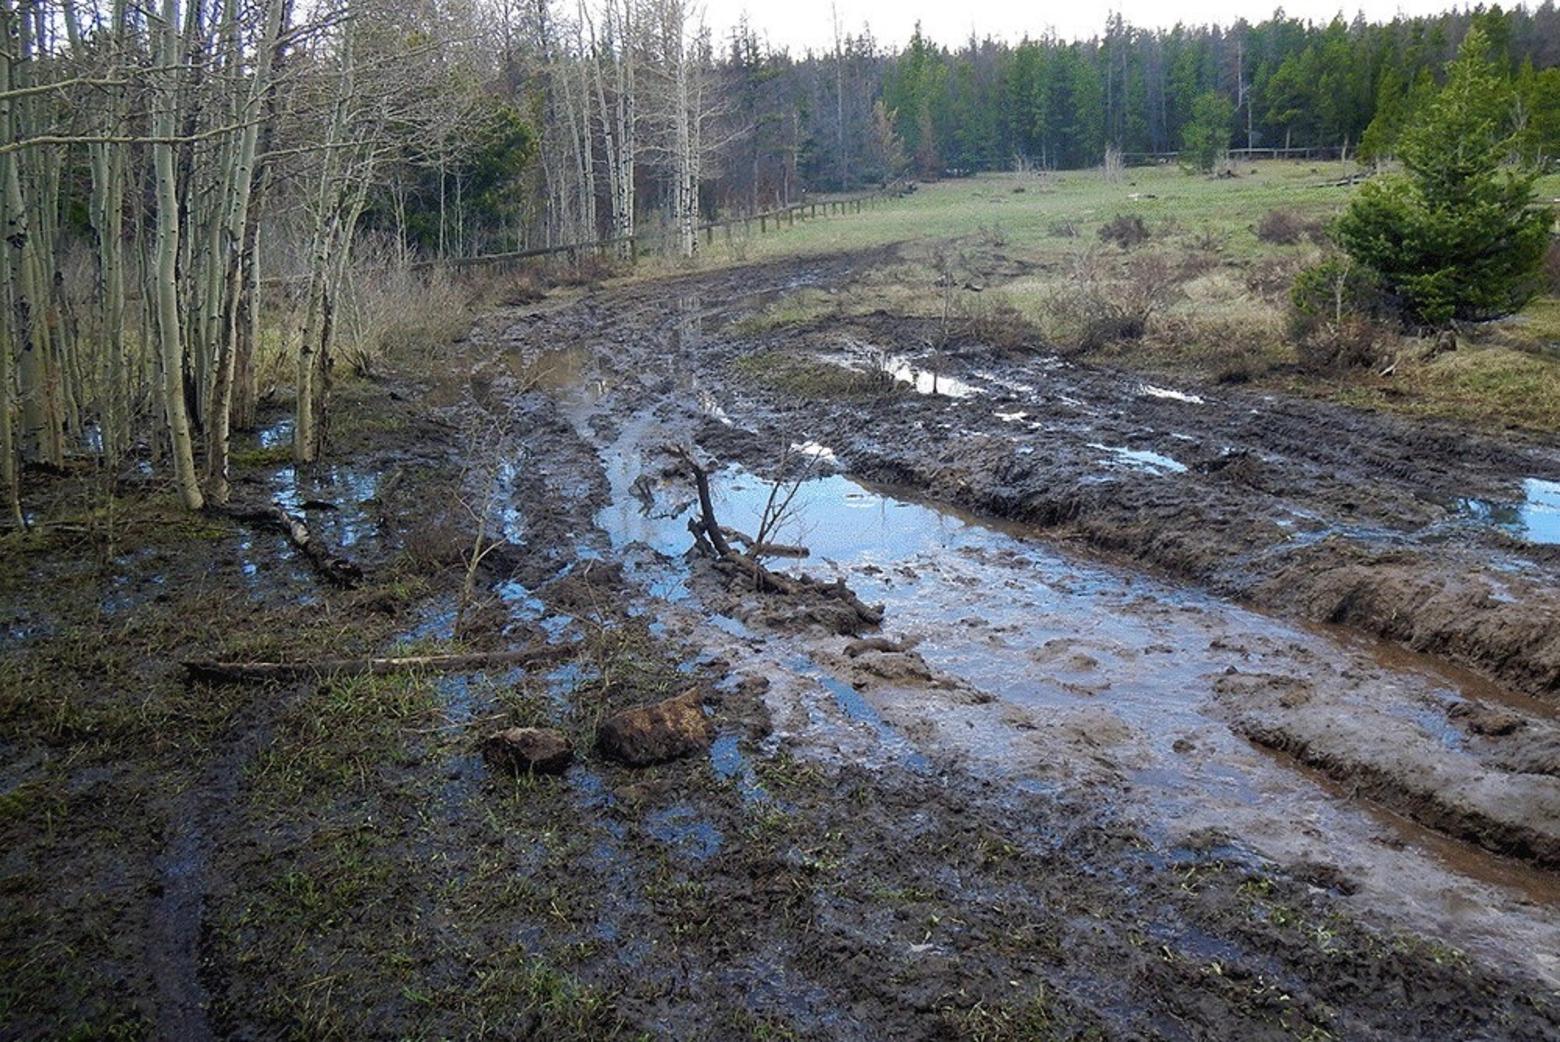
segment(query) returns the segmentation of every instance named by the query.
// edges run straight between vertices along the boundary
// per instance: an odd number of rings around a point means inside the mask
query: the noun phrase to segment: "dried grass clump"
[[[1305,240],[1323,244],[1326,240],[1325,229],[1321,222],[1313,218],[1306,218],[1291,210],[1273,209],[1258,220],[1255,230],[1258,239],[1267,243],[1281,245],[1293,245]]]
[[[1101,227],[1098,234],[1102,242],[1112,243],[1125,250],[1145,243],[1151,238],[1151,234],[1145,222],[1140,216],[1123,214],[1117,216]]]
[[[1079,351],[1092,351],[1113,342],[1136,340],[1146,335],[1151,321],[1180,298],[1187,275],[1183,264],[1163,253],[1138,254],[1121,263],[1111,262],[1091,252],[1078,257],[1070,280],[1052,295],[1047,309],[1060,328],[1057,340],[1074,343]]]

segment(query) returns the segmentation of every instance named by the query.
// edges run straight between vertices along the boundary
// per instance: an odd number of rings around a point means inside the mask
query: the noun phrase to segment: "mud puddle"
[[[1536,478],[1525,478],[1521,485],[1522,498],[1506,501],[1472,498],[1460,499],[1456,511],[1465,518],[1501,529],[1520,539],[1539,544],[1560,544],[1560,482]]]
[[[1553,876],[1430,831],[1232,733],[1213,692],[1217,681],[1234,673],[1327,678],[1347,690],[1366,691],[1377,704],[1453,747],[1446,706],[1461,698],[1490,699],[1499,688],[1470,684],[1453,692],[1446,676],[1419,662],[1395,661],[1370,641],[1340,642],[1327,632],[1289,624],[1156,579],[1059,553],[1018,525],[992,524],[835,474],[819,474],[798,492],[796,517],[772,538],[809,547],[811,556],[785,566],[826,580],[842,576],[865,601],[887,605],[885,634],[908,645],[931,667],[931,678],[875,672],[829,645],[816,655],[785,653],[796,642],[741,630],[749,645],[804,682],[817,684],[839,712],[832,720],[809,706],[809,730],[832,746],[847,727],[877,748],[869,758],[924,770],[953,763],[1027,787],[1090,787],[1105,802],[1101,812],[1128,816],[1156,844],[1169,849],[1214,830],[1279,863],[1327,864],[1343,874],[1376,910],[1436,926],[1466,948],[1511,960],[1513,938],[1524,938],[1525,961],[1549,980],[1559,977],[1560,926],[1535,921],[1528,907],[1560,900]],[[622,548],[637,542],[674,561],[687,552],[695,504],[629,492],[637,461],[620,464],[607,454],[618,496],[596,518]],[[717,514],[733,529],[754,531],[770,498],[771,482],[732,466],[712,481]]]

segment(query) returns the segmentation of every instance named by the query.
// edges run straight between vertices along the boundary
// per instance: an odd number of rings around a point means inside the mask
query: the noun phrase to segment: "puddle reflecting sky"
[[[1477,499],[1462,499],[1457,505],[1457,512],[1473,520],[1498,527],[1533,543],[1560,544],[1560,482],[1529,477],[1522,484],[1522,501],[1500,502]]]

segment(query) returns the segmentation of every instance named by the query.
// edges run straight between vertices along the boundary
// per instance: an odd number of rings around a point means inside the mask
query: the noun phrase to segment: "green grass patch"
[[[1391,378],[1362,378],[1339,387],[1335,396],[1346,404],[1452,419],[1483,427],[1517,426],[1550,432],[1560,428],[1560,363],[1507,347],[1467,347],[1444,354],[1429,362],[1404,366]]]
[[[788,295],[733,323],[732,331],[741,335],[758,335],[779,329],[812,324],[837,313],[838,303],[832,294],[817,290],[803,290]]]
[[[823,360],[771,349],[744,356],[735,363],[739,373],[768,388],[792,396],[811,399],[884,397],[904,393],[904,389],[886,374],[853,370]]]
[[[292,444],[275,444],[277,445],[230,450],[229,459],[231,467],[251,469],[260,469],[281,466],[290,462],[292,458]]]

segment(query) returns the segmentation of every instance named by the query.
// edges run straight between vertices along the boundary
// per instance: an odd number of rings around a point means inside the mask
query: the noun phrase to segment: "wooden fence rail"
[[[771,228],[792,227],[799,220],[815,219],[820,213],[824,216],[857,213],[876,206],[884,199],[902,196],[907,190],[903,183],[897,182],[882,189],[848,196],[808,200],[764,211],[700,223],[696,227],[696,234],[702,235],[706,244],[713,244],[716,230],[734,228],[739,225],[749,232],[756,225],[760,234],[767,233]],[[598,256],[626,242],[630,245],[630,255],[636,259],[645,254],[653,245],[661,245],[677,234],[675,229],[660,228],[628,235],[500,253],[416,261],[409,266],[413,270],[440,268],[461,269],[492,265],[501,265],[536,258],[565,255],[576,262],[583,256]]]

